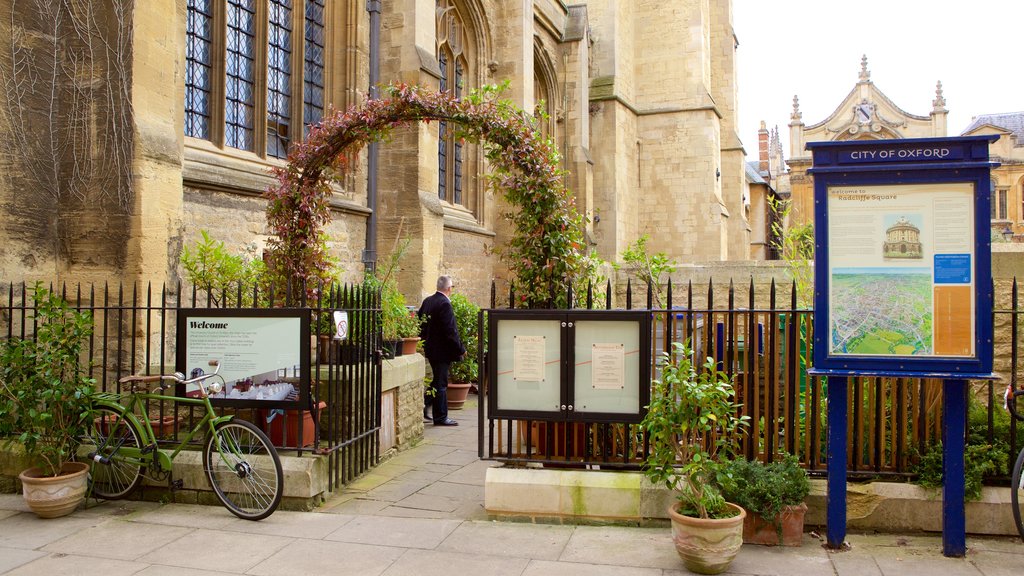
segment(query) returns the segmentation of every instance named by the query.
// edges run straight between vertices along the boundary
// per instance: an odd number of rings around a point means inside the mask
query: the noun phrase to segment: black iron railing
[[[745,415],[751,417],[748,433],[737,438],[738,448],[749,459],[773,460],[781,452],[794,453],[812,474],[825,474],[827,380],[806,374],[812,355],[813,330],[812,311],[798,306],[795,285],[781,291],[774,283],[758,290],[752,281],[747,287],[709,283],[705,291],[688,284],[681,298],[671,282],[664,289],[665,308],[653,308],[653,293],[643,286],[646,308],[652,314],[652,376],[657,377],[658,354],[670,350],[673,342],[688,342],[698,358],[710,357],[732,378]],[[852,477],[909,475],[918,455],[941,439],[941,381],[911,378],[851,378],[847,379],[850,420],[847,472]],[[638,469],[647,452],[644,435],[637,424],[598,422],[549,422],[489,418],[481,405],[482,422],[486,424],[481,440],[483,457],[509,462]],[[973,403],[987,415],[987,423],[972,429],[992,443],[1004,442],[1013,455],[1020,448],[1015,423],[1009,423],[1009,434],[1002,434],[1001,395],[1003,383],[978,383],[974,388]],[[996,310],[996,349],[1010,355],[1007,379],[1017,382],[1018,327],[1017,286],[1014,279],[1010,307]],[[613,295],[610,283],[599,293],[592,288],[579,297],[570,293],[567,300],[584,309],[613,309]],[[631,283],[617,296],[622,309],[635,310],[636,290]],[[492,287],[491,309],[497,309],[496,290]],[[508,294],[509,309],[514,308],[515,294]]]
[[[175,369],[175,345],[177,310],[184,308],[235,308],[258,309],[279,306],[309,309],[313,334],[307,351],[311,356],[312,375],[306,410],[271,410],[260,408],[217,408],[221,413],[233,413],[262,427],[286,454],[324,454],[330,470],[329,490],[350,481],[379,462],[379,444],[381,379],[379,310],[380,294],[360,286],[334,286],[322,289],[315,301],[307,301],[304,289],[290,290],[283,294],[261,293],[257,287],[236,286],[217,290],[203,290],[197,287],[109,286],[60,286],[55,290],[79,310],[92,313],[94,329],[84,361],[99,391],[121,393],[120,377],[141,373],[172,373]],[[0,336],[33,337],[31,286],[24,284],[0,285],[4,305],[0,310]],[[153,401],[144,406],[158,435],[171,440],[182,429],[190,429],[195,409],[164,401]],[[327,322],[316,321],[336,310],[348,311],[350,335],[344,342],[333,339],[326,331]]]

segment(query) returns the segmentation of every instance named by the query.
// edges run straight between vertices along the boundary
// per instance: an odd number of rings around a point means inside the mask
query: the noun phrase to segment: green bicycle
[[[121,394],[96,392],[92,399],[92,424],[79,449],[79,457],[91,463],[90,486],[92,495],[105,499],[122,499],[137,488],[146,475],[158,481],[168,480],[172,489],[181,488],[181,481],[171,481],[172,460],[203,430],[207,435],[202,457],[205,474],[216,496],[227,509],[241,519],[260,520],[272,514],[280,503],[283,491],[283,475],[281,462],[276,450],[263,431],[247,421],[228,416],[216,416],[208,395],[219,393],[224,379],[218,375],[220,363],[215,360],[209,363],[216,370],[187,380],[181,372],[170,375],[132,375],[119,380],[130,390]],[[165,400],[198,406],[206,412],[173,450],[160,448],[150,423],[142,408],[147,400]],[[161,393],[178,384],[198,385],[198,398],[173,396]],[[148,384],[158,383],[158,387],[148,391]],[[221,381],[205,382],[215,377]]]

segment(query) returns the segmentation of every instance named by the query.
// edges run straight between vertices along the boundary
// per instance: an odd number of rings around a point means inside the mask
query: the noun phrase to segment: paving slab
[[[423,488],[417,493],[432,496],[440,496],[462,502],[468,502],[466,501],[481,503],[484,501],[484,490],[483,486],[479,486],[445,481],[437,481]]]
[[[222,506],[209,506],[190,504],[165,504],[151,510],[144,510],[129,517],[128,521],[152,524],[158,524],[217,530],[223,528],[238,518]]]
[[[365,498],[390,502],[397,502],[417,492],[430,484],[430,481],[419,479],[408,480],[402,479],[394,479],[366,493]]]
[[[218,530],[198,529],[139,558],[141,562],[217,571],[242,573],[255,566],[292,542],[293,539],[276,536],[229,532]]]
[[[222,528],[225,530],[253,534],[271,535],[310,539],[322,539],[352,521],[357,516],[342,514],[325,514],[304,512],[284,511],[278,510],[269,517],[259,521],[242,520],[237,518]]]
[[[190,529],[185,527],[158,525],[144,525],[137,523],[118,520],[111,520],[75,533],[41,548],[44,552],[109,558],[123,560],[134,560],[189,533]]]
[[[402,548],[317,540],[298,540],[284,547],[245,573],[255,576],[376,576],[381,574],[407,551]]]
[[[422,490],[396,503],[396,506],[449,513],[455,510],[460,505],[459,501],[442,496],[425,495]]]
[[[579,562],[605,565],[671,569],[681,567],[681,561],[675,550],[670,530],[665,528],[607,527],[577,526],[558,560],[569,562]]]
[[[12,576],[126,576],[135,574],[148,566],[146,564],[112,559],[58,554],[51,554],[29,563],[22,565],[7,573]]]
[[[0,573],[4,573],[19,566],[34,561],[47,555],[45,553],[33,550],[28,550],[16,548],[0,547]]]
[[[995,552],[988,552],[984,554],[974,554],[968,553],[967,560],[976,569],[987,576],[1019,576],[1024,573],[1024,556],[1017,553]],[[1020,547],[1024,548],[1024,544]]]
[[[5,518],[0,524],[0,547],[28,549],[37,549],[75,533],[96,525],[99,521],[94,518],[84,518],[75,516],[53,519],[40,519],[32,513],[24,512]]]
[[[381,575],[384,576],[521,576],[529,561],[524,558],[516,558],[476,553],[418,550],[409,550]]]
[[[795,574],[807,575],[832,574],[834,569],[828,552],[815,542],[798,547],[774,547],[755,545],[744,545],[729,568],[729,574],[738,574],[764,576],[789,576]]]
[[[464,522],[437,547],[439,551],[461,552],[471,554],[485,551],[490,555],[533,559],[556,560],[563,552],[573,532],[573,527],[567,526],[520,524],[510,524],[494,522]]]
[[[137,573],[135,576],[224,576],[230,574],[229,572],[222,572],[197,569],[193,569],[171,566],[152,565]]]
[[[325,537],[326,540],[354,543],[387,545],[408,548],[434,549],[462,523],[456,520],[360,516]]]
[[[560,562],[556,562],[532,559],[521,576],[662,576],[663,570],[656,568],[628,567],[599,564]]]

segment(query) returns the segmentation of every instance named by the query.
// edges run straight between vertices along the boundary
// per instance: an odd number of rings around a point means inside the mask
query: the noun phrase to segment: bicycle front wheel
[[[1024,521],[1022,521],[1022,514],[1024,514],[1024,481],[1024,449],[1022,449],[1018,455],[1016,462],[1013,469],[1011,480],[1011,500],[1013,517],[1020,537],[1024,542]]]
[[[77,455],[79,460],[90,464],[90,474],[91,494],[97,497],[110,500],[123,498],[136,489],[141,482],[144,468],[135,456],[129,459],[119,450],[130,447],[136,455],[142,448],[142,434],[123,416],[122,412],[111,407],[101,406],[93,409],[87,435],[78,447]]]
[[[208,438],[204,452],[204,467],[213,491],[226,508],[240,518],[250,520],[261,520],[274,512],[280,503],[283,491],[283,475],[281,462],[276,450],[265,434],[254,425],[244,420],[233,419],[217,425],[213,434]]]

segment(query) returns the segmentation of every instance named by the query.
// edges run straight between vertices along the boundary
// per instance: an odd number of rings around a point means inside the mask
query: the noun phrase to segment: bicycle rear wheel
[[[265,434],[254,425],[244,420],[233,419],[217,425],[214,433],[208,438],[204,452],[204,467],[211,486],[223,505],[240,519],[259,520],[271,515],[279,505],[283,492],[283,475],[281,462],[276,450]]]
[[[142,435],[119,410],[104,406],[93,408],[92,418],[87,435],[82,441],[77,452],[79,460],[90,464],[90,474],[91,494],[97,497],[110,500],[123,498],[136,489],[141,482],[144,468],[138,461],[124,457],[118,450],[123,447],[138,449],[142,448]]]
[[[1020,537],[1024,542],[1024,521],[1021,520],[1024,513],[1024,483],[1024,449],[1022,449],[1018,455],[1011,477],[1011,501],[1014,520]]]

